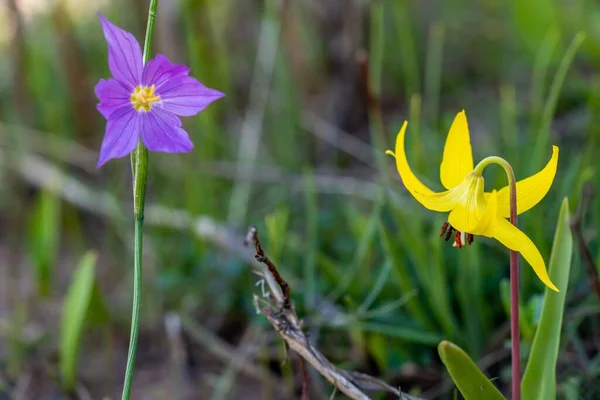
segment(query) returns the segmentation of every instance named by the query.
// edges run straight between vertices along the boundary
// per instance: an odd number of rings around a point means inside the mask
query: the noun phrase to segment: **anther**
[[[467,241],[468,245],[471,245],[472,244],[474,239],[474,235],[472,234],[467,234]]]
[[[456,231],[455,238],[455,243],[454,243],[459,249],[462,248],[461,233],[460,231]]]
[[[448,241],[452,235],[452,234],[454,230],[454,228],[450,225],[445,237],[445,241]]]
[[[439,235],[441,237],[445,234],[449,224],[446,220],[446,222],[444,222]]]

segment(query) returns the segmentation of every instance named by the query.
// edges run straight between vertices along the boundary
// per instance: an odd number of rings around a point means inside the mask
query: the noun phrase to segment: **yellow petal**
[[[422,195],[429,195],[435,193],[422,183],[413,173],[408,164],[405,151],[404,141],[407,126],[407,122],[405,121],[400,130],[396,138],[395,153],[389,150],[385,153],[395,157],[396,161],[396,165],[401,178],[406,188],[414,197],[416,193]]]
[[[493,231],[497,217],[497,191],[494,190],[486,200],[487,202],[485,209],[483,213],[480,217],[479,223],[471,233],[484,236],[491,237],[493,236]]]
[[[440,179],[445,188],[450,189],[458,185],[473,169],[473,160],[468,127],[465,111],[463,110],[457,114],[450,128],[445,144],[442,161],[440,169]]]
[[[520,214],[530,209],[543,199],[548,192],[551,186],[556,173],[558,160],[559,150],[558,146],[553,146],[553,153],[551,159],[543,169],[537,173],[527,178],[517,182],[516,186],[517,196],[517,213]],[[509,187],[507,186],[499,190],[498,195],[498,213],[503,217],[510,218],[510,194]]]
[[[475,230],[479,225],[482,218],[485,213],[487,203],[484,196],[484,177],[469,175],[460,184],[450,191],[461,193],[460,197],[457,196],[456,204],[450,213],[448,220],[451,225],[456,229],[463,232],[469,233],[480,234]]]
[[[554,291],[559,292],[558,288],[552,283],[546,269],[544,261],[538,249],[528,236],[513,225],[506,219],[498,217],[494,225],[494,232],[493,237],[512,250],[518,251],[531,266],[538,277],[544,284]]]
[[[414,194],[415,200],[416,199],[426,208],[433,211],[444,212],[450,211],[455,208],[457,204],[463,196],[460,191],[450,190],[438,193],[434,193],[427,195],[423,195],[417,192]]]

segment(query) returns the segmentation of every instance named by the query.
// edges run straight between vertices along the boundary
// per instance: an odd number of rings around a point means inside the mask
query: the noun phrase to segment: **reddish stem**
[[[513,400],[521,400],[520,373],[521,369],[520,362],[520,341],[519,318],[519,301],[518,297],[519,283],[518,252],[510,250],[510,297],[511,347],[512,369],[512,395]],[[499,157],[492,156],[484,159],[475,167],[473,173],[481,176],[485,167],[491,164],[495,164],[499,165],[504,169],[507,176],[510,192],[510,221],[517,228],[517,204],[516,181],[513,169],[507,161]]]
[[[511,324],[511,347],[512,369],[512,400],[521,400],[521,383],[520,340],[519,317],[519,265],[518,252],[511,250],[510,253],[510,306],[511,310],[510,314]],[[516,184],[514,178],[509,182],[510,188],[510,219],[512,224],[517,228],[517,212],[516,189]]]

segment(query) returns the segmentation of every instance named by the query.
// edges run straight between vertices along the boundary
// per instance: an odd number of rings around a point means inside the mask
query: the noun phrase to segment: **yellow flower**
[[[544,261],[539,251],[530,238],[507,220],[510,216],[510,195],[508,186],[488,193],[484,191],[483,169],[492,162],[510,168],[506,162],[498,157],[488,157],[474,167],[466,114],[463,110],[455,118],[446,140],[440,171],[441,184],[448,190],[438,193],[434,192],[421,182],[411,170],[407,161],[404,144],[407,121],[403,125],[397,135],[395,153],[389,150],[385,153],[395,157],[398,171],[407,190],[427,209],[440,212],[449,212],[448,220],[442,228],[440,236],[446,234],[447,241],[456,230],[454,245],[460,248],[466,243],[471,244],[474,235],[480,235],[494,238],[511,250],[518,251],[531,266],[541,281],[550,288],[558,292],[557,288],[549,278]],[[551,159],[541,171],[516,183],[517,205],[517,213],[521,214],[536,205],[549,191],[556,172],[559,149],[554,145]]]

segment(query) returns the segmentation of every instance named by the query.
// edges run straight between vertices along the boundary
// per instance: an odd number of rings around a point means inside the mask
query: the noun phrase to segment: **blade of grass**
[[[397,325],[391,325],[375,322],[358,322],[355,327],[364,332],[375,332],[384,334],[388,336],[404,340],[411,343],[417,343],[427,345],[433,345],[439,342],[442,336],[437,333],[424,331],[419,328],[414,328],[403,326],[401,327]]]
[[[305,185],[304,197],[306,212],[306,227],[307,249],[304,255],[304,276],[305,286],[304,295],[305,305],[309,310],[313,308],[316,302],[317,289],[316,286],[316,268],[318,256],[319,240],[318,200],[314,180],[311,172],[306,172],[304,179],[304,187]]]
[[[382,196],[381,194],[374,205],[363,234],[358,240],[352,264],[346,271],[340,283],[332,291],[328,297],[330,302],[336,302],[340,297],[344,295],[350,286],[357,278],[358,274],[370,251],[373,240],[377,231],[377,227],[383,203]]]
[[[586,125],[586,144],[583,152],[583,156],[579,158],[580,167],[573,178],[570,175],[568,179],[563,179],[563,184],[559,193],[566,194],[570,194],[570,200],[575,204],[579,204],[580,198],[579,196],[582,192],[583,184],[587,181],[593,178],[596,168],[596,153],[600,136],[600,75],[595,75],[591,80],[590,87],[590,91],[586,107],[587,112],[590,116],[588,123]]]
[[[79,347],[82,341],[81,337],[92,294],[94,283],[95,270],[97,255],[94,251],[90,251],[83,256],[73,276],[62,306],[62,314],[60,328],[60,357],[59,361],[61,378],[64,389],[70,392],[74,390],[76,381]]]
[[[271,82],[274,71],[280,32],[279,3],[272,0],[265,0],[265,13],[262,20],[258,42],[258,46],[250,92],[249,106],[242,125],[238,150],[238,175],[242,177],[255,168],[262,134],[265,114],[271,90]],[[235,225],[240,225],[246,217],[252,186],[251,181],[240,178],[236,181],[231,194],[229,206],[229,222]]]
[[[529,168],[529,172],[534,172],[539,165],[543,165],[543,158],[548,150],[548,144],[550,136],[551,124],[553,118],[557,107],[558,100],[562,87],[571,64],[580,46],[585,38],[585,33],[579,31],[575,36],[571,42],[561,62],[553,79],[547,99],[543,111],[539,132],[536,138]]]
[[[429,244],[427,248],[427,263],[417,266],[422,274],[422,284],[424,288],[424,292],[431,305],[432,311],[444,333],[447,338],[456,338],[460,333],[457,326],[451,306],[450,297],[451,286],[449,284],[447,276],[448,263],[441,246],[446,243],[436,235],[430,235]]]
[[[36,203],[33,208],[29,225],[29,237],[28,239],[29,253],[32,257],[32,262],[38,293],[43,296],[50,295],[52,283],[52,269],[57,260],[61,234],[60,224],[61,216],[61,201],[58,195],[49,190],[42,190],[39,195]]]
[[[271,213],[265,217],[265,223],[267,231],[267,241],[269,248],[270,257],[276,265],[280,263],[281,257],[284,252],[285,245],[287,241],[287,236],[289,216],[289,209],[283,205],[278,207]]]
[[[500,102],[501,136],[505,151],[509,154],[516,154],[517,152],[519,139],[518,138],[517,114],[516,90],[514,85],[506,84],[500,85]],[[515,159],[515,169],[518,169],[518,163],[519,159]]]
[[[400,298],[396,300],[389,303],[383,305],[379,307],[368,311],[358,316],[362,319],[369,319],[386,316],[399,308],[407,304],[411,299],[415,297],[417,293],[413,290],[413,291],[408,293],[404,295]]]
[[[225,42],[226,35],[224,31],[228,25],[227,12],[230,7],[229,0],[217,2],[188,0],[183,3],[183,18],[185,37],[185,49],[188,55],[191,68],[195,75],[201,78],[202,82],[227,94],[227,102],[236,102],[236,91],[231,89],[229,56]],[[203,161],[219,159],[221,153],[231,145],[223,133],[223,127],[219,120],[225,106],[221,102],[217,102],[192,119],[187,127],[192,135],[202,140],[202,145],[195,148],[193,157],[186,157],[181,160],[185,165],[184,170],[201,170]],[[227,210],[218,199],[228,190],[230,185],[207,174],[181,174],[183,178],[183,193],[185,207],[189,212],[212,215],[219,218],[225,218]],[[205,243],[195,242],[196,253],[200,258],[205,247]],[[165,202],[172,201],[171,190],[160,191]],[[173,190],[182,190],[179,182]]]
[[[297,89],[304,84],[296,80],[291,67],[295,60],[293,56],[297,54],[297,49],[287,47],[285,40],[286,36],[283,32],[281,49],[276,58],[273,81],[273,97],[278,99],[273,105],[268,116],[269,124],[277,129],[272,129],[268,138],[273,157],[281,167],[285,169],[305,166],[305,156],[308,150],[307,142],[301,129],[302,91]],[[296,9],[294,2],[288,2],[285,12],[288,16],[280,15],[283,24],[290,23],[294,18],[289,15]],[[287,32],[289,37],[291,28]]]
[[[369,47],[370,53],[368,57],[364,54],[358,57],[359,66],[361,69],[365,86],[367,98],[369,125],[374,158],[383,182],[391,187],[391,181],[386,162],[385,150],[391,148],[387,140],[381,108],[381,100],[382,80],[384,53],[385,38],[384,29],[384,15],[383,2],[371,2],[369,10],[370,14]]]
[[[533,341],[529,358],[523,378],[522,385],[523,398],[534,400],[553,399],[556,395],[556,367],[559,351],[563,317],[566,299],[572,255],[572,236],[570,228],[570,218],[567,197],[562,203],[558,219],[548,270],[550,278],[560,290],[558,294],[546,288],[545,291],[541,316]]]
[[[393,10],[394,26],[396,29],[399,45],[397,50],[401,57],[399,61],[402,67],[404,76],[403,81],[406,88],[406,94],[408,99],[412,100],[413,96],[420,91],[420,78],[416,47],[415,42],[411,28],[414,20],[410,18],[411,14],[410,6],[412,2],[404,1],[395,1],[393,4]]]
[[[437,126],[438,117],[440,89],[443,63],[443,51],[445,31],[443,22],[437,21],[430,26],[425,67],[425,87],[424,89],[426,106],[424,107],[427,121],[430,126]]]
[[[559,23],[560,11],[558,7],[558,2],[550,2],[543,0],[532,0],[525,2],[517,0],[513,0],[507,4],[511,14],[513,25],[512,29],[514,29],[519,38],[520,51],[529,50],[532,54],[537,50],[544,37],[547,33],[549,28],[555,30],[559,30]]]
[[[421,130],[421,125],[422,99],[420,94],[413,94],[410,99],[409,120],[410,128],[410,132],[408,144],[412,158],[412,162],[419,171],[424,171],[427,167],[424,155],[426,151],[425,145],[420,134]]]
[[[531,341],[535,332],[535,326],[532,320],[528,318],[530,316],[520,300],[519,305],[519,322],[520,330],[522,338],[526,341]],[[508,279],[503,279],[500,283],[500,296],[501,300],[505,313],[508,319],[510,316],[510,284]]]
[[[392,263],[389,261],[383,263],[377,276],[375,283],[372,287],[371,290],[358,308],[357,311],[358,314],[362,314],[366,312],[376,300],[387,281],[391,269]]]
[[[550,29],[545,36],[540,47],[535,59],[532,76],[531,93],[531,119],[530,126],[533,135],[539,129],[543,113],[545,88],[549,69],[552,61],[552,56],[558,44],[559,36],[556,31]]]
[[[392,277],[403,296],[414,291],[417,286],[413,281],[410,272],[407,260],[401,256],[393,236],[385,227],[379,219],[378,223],[379,233],[384,245],[385,252],[390,258],[392,262]],[[416,296],[407,302],[407,308],[414,317],[425,327],[430,327],[430,322],[420,301],[419,296]]]
[[[487,328],[484,324],[483,307],[485,303],[484,291],[482,287],[481,258],[480,245],[475,243],[469,247],[468,252],[463,252],[457,255],[458,259],[458,280],[456,287],[464,328],[460,329],[461,333],[461,337],[470,355],[476,359],[480,358],[480,352],[484,344],[482,341],[487,335]]]

